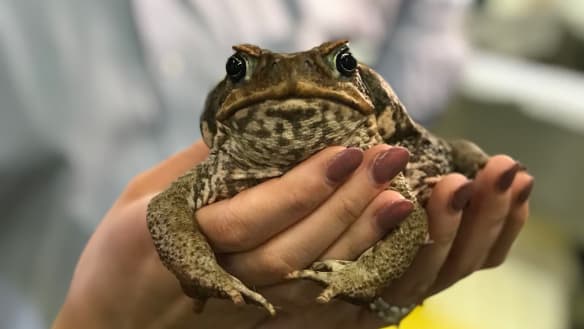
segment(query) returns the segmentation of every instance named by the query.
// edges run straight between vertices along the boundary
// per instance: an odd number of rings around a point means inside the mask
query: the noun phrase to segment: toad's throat
[[[373,113],[374,107],[370,99],[366,98],[360,91],[350,87],[344,89],[338,90],[317,87],[311,83],[296,82],[296,83],[283,84],[268,89],[258,90],[251,93],[240,90],[233,91],[225,100],[222,107],[217,114],[217,118],[219,121],[227,119],[239,110],[261,103],[268,101],[285,101],[291,99],[320,99],[336,103],[347,106],[359,112],[363,115],[367,115]]]
[[[370,124],[371,116],[365,116],[351,107],[339,103],[317,98],[309,99],[288,99],[283,101],[269,100],[243,108],[227,119],[221,125],[231,137],[230,142],[231,153],[237,156],[245,157],[247,162],[253,163],[259,167],[286,167],[301,161],[312,154],[325,147],[334,145],[353,146],[360,146],[364,143],[368,143],[371,137]]]

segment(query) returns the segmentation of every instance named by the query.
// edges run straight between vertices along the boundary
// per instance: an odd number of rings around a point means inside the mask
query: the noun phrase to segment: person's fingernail
[[[413,204],[410,200],[402,199],[391,203],[382,208],[377,214],[376,219],[378,227],[384,232],[387,232],[394,228],[410,214],[413,210]]]
[[[526,171],[528,170],[527,166],[521,163],[522,162],[517,162],[517,163],[519,167],[519,171]]]
[[[500,192],[504,192],[510,188],[517,173],[521,169],[521,165],[519,163],[515,163],[514,165],[505,171],[501,175],[498,179],[496,183],[496,187]]]
[[[361,163],[363,159],[363,153],[361,149],[355,148],[347,148],[334,156],[331,160],[328,167],[326,174],[327,179],[334,184],[339,183],[343,181],[352,173],[358,168]]]
[[[522,204],[527,201],[530,195],[534,185],[534,180],[532,177],[529,182],[521,191],[518,195],[516,199],[516,204]]]
[[[460,211],[466,207],[469,203],[472,196],[473,190],[473,186],[472,181],[468,181],[459,187],[453,194],[450,204],[451,208],[456,212]]]
[[[405,148],[397,147],[393,147],[385,151],[380,153],[374,161],[371,172],[373,179],[377,184],[383,184],[387,182],[392,178],[397,175],[400,171],[404,169],[409,159],[409,152]]]

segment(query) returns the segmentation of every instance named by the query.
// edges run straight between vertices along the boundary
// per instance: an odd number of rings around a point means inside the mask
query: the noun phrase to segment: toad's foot
[[[193,278],[185,281],[181,280],[181,285],[185,294],[194,299],[195,303],[195,311],[201,312],[205,303],[206,298],[211,297],[230,298],[235,305],[242,305],[248,303],[256,304],[265,309],[271,316],[275,315],[275,311],[274,306],[270,303],[260,294],[248,288],[238,279],[221,270],[214,273],[207,273],[207,277],[193,276]]]
[[[423,180],[426,185],[430,188],[432,188],[436,186],[436,184],[444,177],[441,175],[437,175],[439,176],[433,176],[424,178]]]
[[[338,271],[347,265],[351,263],[352,263],[352,261],[344,260],[337,260],[327,259],[329,260],[318,261],[314,262],[310,267],[312,270],[325,272]]]
[[[416,307],[413,305],[404,307],[392,305],[379,297],[380,292],[385,286],[375,279],[376,275],[373,273],[358,267],[358,263],[350,261],[338,260],[326,260],[313,263],[310,269],[295,271],[287,275],[287,279],[309,279],[326,286],[325,290],[317,297],[317,301],[321,303],[328,303],[332,298],[338,297],[349,301],[355,304],[367,304],[370,311],[374,313],[388,325],[398,324]]]
[[[326,303],[336,297],[346,299],[356,304],[365,304],[373,300],[376,296],[381,287],[379,280],[369,280],[369,274],[366,270],[358,268],[357,262],[345,261],[328,260],[314,263],[310,269],[295,271],[286,276],[287,279],[307,279],[312,280],[326,287],[321,294],[317,297],[317,301],[321,303]]]

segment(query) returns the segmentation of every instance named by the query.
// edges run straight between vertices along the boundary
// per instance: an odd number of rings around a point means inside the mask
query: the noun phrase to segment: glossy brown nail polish
[[[349,148],[340,152],[332,158],[327,169],[326,176],[331,183],[336,184],[343,182],[346,178],[358,168],[361,163],[363,159],[363,153],[361,149],[355,148]]]
[[[379,154],[372,165],[371,172],[374,181],[378,184],[383,184],[387,182],[404,169],[409,159],[409,152],[405,148],[397,147],[393,147]]]
[[[472,196],[473,190],[473,181],[469,181],[459,187],[453,194],[450,203],[451,208],[455,211],[460,211],[464,209],[469,203]]]
[[[519,163],[515,163],[514,165],[502,173],[500,177],[497,179],[496,186],[497,190],[501,192],[504,192],[510,188],[517,173],[521,169],[521,165]]]
[[[413,210],[413,204],[409,200],[404,199],[396,201],[389,204],[383,208],[377,213],[376,220],[377,224],[383,232],[387,232],[394,228],[410,214]]]
[[[518,204],[522,204],[527,201],[530,195],[534,185],[534,180],[532,177],[528,184],[524,187],[518,195],[515,201],[517,205]]]

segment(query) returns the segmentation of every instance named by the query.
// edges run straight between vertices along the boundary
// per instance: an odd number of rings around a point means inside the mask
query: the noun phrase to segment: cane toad
[[[208,95],[201,121],[203,139],[210,149],[209,157],[179,178],[167,189],[152,199],[148,207],[147,221],[155,246],[164,265],[176,275],[186,293],[202,306],[208,297],[228,298],[236,303],[253,302],[274,315],[275,309],[264,297],[249,288],[218,265],[213,251],[193,220],[195,211],[203,206],[232,196],[245,189],[282,174],[323,148],[334,145],[366,149],[381,143],[405,147],[410,151],[410,161],[404,171],[394,178],[390,186],[414,203],[414,211],[393,231],[354,261],[329,261],[315,263],[311,268],[290,273],[286,278],[301,278],[314,280],[326,287],[318,299],[322,303],[338,297],[356,303],[369,305],[389,322],[398,322],[408,311],[386,306],[378,297],[380,291],[405,272],[419,247],[426,242],[428,231],[426,214],[422,207],[429,195],[431,179],[455,171],[472,177],[488,158],[476,145],[466,141],[449,142],[435,136],[413,121],[388,84],[373,70],[353,57],[345,40],[324,43],[308,51],[288,54],[275,53],[249,44],[233,46],[235,53],[227,60],[225,77]]]

